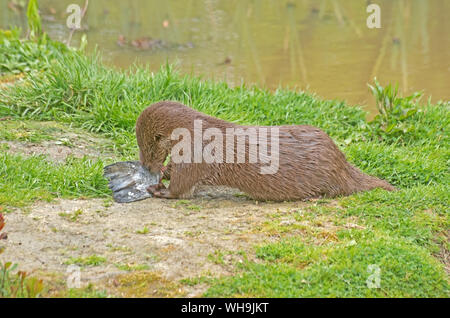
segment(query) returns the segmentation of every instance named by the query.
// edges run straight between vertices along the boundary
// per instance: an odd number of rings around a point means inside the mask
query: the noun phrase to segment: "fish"
[[[125,161],[123,162],[118,162],[104,167],[104,176],[108,181],[108,187],[111,189],[113,198],[117,203],[128,203],[142,200],[153,197],[147,190],[148,187],[159,183],[160,179],[160,175],[158,174],[152,173],[138,161]]]

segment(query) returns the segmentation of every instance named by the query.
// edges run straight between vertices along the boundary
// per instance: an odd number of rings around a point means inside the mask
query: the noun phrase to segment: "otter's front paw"
[[[154,195],[154,193],[159,191],[163,189],[166,189],[166,186],[161,182],[155,185],[150,186],[146,189],[150,194]]]
[[[152,193],[154,197],[161,198],[170,199],[174,198],[173,197],[168,189],[160,189],[162,190],[155,191]]]
[[[158,188],[157,190],[158,184],[155,184],[157,185],[153,185],[146,188],[148,189],[146,189],[148,193],[150,193],[151,195],[155,195],[153,194],[159,190]]]

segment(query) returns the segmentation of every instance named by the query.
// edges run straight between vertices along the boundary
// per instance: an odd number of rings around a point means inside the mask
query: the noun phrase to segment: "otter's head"
[[[141,164],[149,169],[153,173],[160,173],[166,159],[171,150],[171,145],[170,136],[168,132],[167,121],[157,113],[153,107],[148,107],[139,117],[136,124],[136,135],[139,148],[139,155]]]
[[[160,173],[163,167],[164,167],[164,163],[170,151],[171,144],[169,139],[163,136],[159,135],[155,135],[152,141],[148,143],[139,149],[140,162],[146,167],[153,173]]]

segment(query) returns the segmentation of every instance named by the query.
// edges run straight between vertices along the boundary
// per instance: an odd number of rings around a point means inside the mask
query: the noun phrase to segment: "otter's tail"
[[[352,166],[352,170],[351,173],[353,177],[357,184],[356,183],[356,188],[360,190],[366,191],[377,188],[381,188],[386,190],[389,191],[396,191],[397,189],[393,186],[384,180],[366,174],[361,171],[357,168]]]

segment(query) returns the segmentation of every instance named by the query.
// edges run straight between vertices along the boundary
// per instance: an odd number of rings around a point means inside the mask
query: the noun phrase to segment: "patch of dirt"
[[[3,74],[5,75],[0,74],[0,88],[4,89],[8,89],[7,88],[17,84],[18,83],[22,82],[25,76],[23,73],[19,73],[21,74]]]
[[[436,256],[443,264],[444,266],[444,268],[450,280],[450,252],[447,247],[446,245],[442,246],[439,252]],[[447,230],[445,233],[446,240],[448,243],[450,236],[450,230]]]
[[[448,276],[450,277],[450,254],[448,250],[444,248],[442,248],[438,255],[438,257],[443,264],[444,264],[444,268]]]
[[[81,159],[84,155],[93,158],[104,157],[116,159],[118,157],[109,149],[112,143],[108,140],[85,132],[82,133],[76,129],[54,122],[36,122],[32,121],[20,123],[13,121],[9,122],[11,127],[8,127],[8,119],[1,125],[6,125],[3,129],[11,129],[13,137],[18,140],[0,140],[0,144],[8,153],[17,154],[22,154],[26,156],[39,155],[46,155],[50,161],[63,162],[70,156]],[[39,139],[36,142],[21,139]]]
[[[69,263],[76,258],[94,256],[104,257],[107,261],[97,266],[81,266],[82,282],[105,282],[109,285],[116,275],[127,272],[118,268],[119,265],[142,266],[169,281],[174,281],[206,275],[216,276],[229,274],[234,261],[239,261],[238,251],[247,251],[256,244],[272,239],[267,233],[259,233],[252,230],[267,220],[267,216],[279,210],[293,210],[306,203],[257,203],[240,196],[236,196],[235,191],[227,189],[210,189],[204,187],[196,191],[194,200],[167,200],[154,198],[127,204],[120,204],[101,199],[87,200],[56,200],[52,202],[39,202],[24,210],[18,210],[5,216],[6,226],[4,231],[8,233],[5,252],[0,256],[4,260],[10,260],[19,264],[21,270],[29,271],[44,270],[50,272],[66,273]],[[198,296],[204,291],[196,287],[192,288],[186,287],[184,293],[188,296]]]
[[[50,140],[52,141],[44,141],[40,143],[36,143],[20,141],[0,141],[0,145],[5,144],[7,145],[6,150],[8,153],[17,154],[22,154],[26,156],[41,155],[47,156],[49,160],[57,162],[63,162],[70,156],[77,158],[81,158],[85,156],[94,158],[102,156],[115,157],[113,153],[107,154],[102,152],[92,144],[88,142],[80,141],[71,146],[63,145],[61,141],[56,140],[56,141]]]

